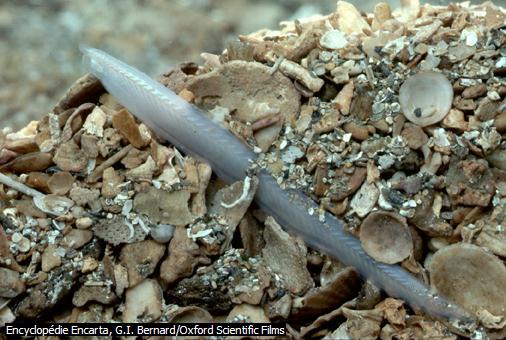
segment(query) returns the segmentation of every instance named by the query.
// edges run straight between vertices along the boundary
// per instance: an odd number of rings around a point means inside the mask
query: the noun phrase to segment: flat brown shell
[[[475,312],[485,309],[492,314],[506,316],[506,267],[499,258],[477,246],[469,244],[460,243],[443,248],[434,254],[429,267],[431,285],[441,294],[470,311]]]
[[[360,239],[365,251],[372,257],[378,261],[385,263],[392,264],[400,262],[408,257],[413,251],[413,243],[410,231],[404,218],[394,213],[379,211],[369,214],[364,220],[360,228]]]
[[[256,62],[232,61],[223,65],[217,70],[192,78],[188,83],[188,89],[194,93],[198,100],[203,106],[211,108],[217,105],[228,108],[236,121],[254,123],[268,116],[267,111],[280,116],[276,123],[255,132],[255,138],[262,150],[266,151],[277,137],[285,119],[289,119],[295,116],[300,106],[300,95],[290,80],[279,72],[272,74],[269,67]]]

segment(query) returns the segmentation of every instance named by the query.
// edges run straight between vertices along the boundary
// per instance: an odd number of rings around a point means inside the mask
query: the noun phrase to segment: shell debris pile
[[[369,283],[362,283],[357,273],[308,247],[251,204],[258,182],[253,175],[229,186],[213,176],[209,166],[186,156],[156,136],[109,95],[95,78],[87,74],[76,82],[48,115],[14,133],[5,127],[0,134],[0,323],[41,318],[73,322],[110,321],[146,322],[167,321],[287,322],[292,337],[357,338],[398,338],[476,336],[504,337],[506,333],[506,158],[506,49],[506,11],[490,2],[475,6],[464,3],[442,7],[420,4],[415,0],[394,11],[385,3],[377,4],[373,13],[362,14],[351,4],[338,0],[336,12],[282,23],[279,31],[263,30],[239,37],[220,56],[203,52],[204,65],[184,62],[161,75],[157,80],[203,110],[250,146],[259,156],[253,167],[269,170],[282,188],[302,190],[319,203],[319,217],[326,210],[342,218],[348,231],[360,239],[366,252],[381,263],[398,264],[472,313],[478,322],[468,330],[410,309],[403,301],[385,296]],[[57,313],[53,307],[70,296],[73,305]]]

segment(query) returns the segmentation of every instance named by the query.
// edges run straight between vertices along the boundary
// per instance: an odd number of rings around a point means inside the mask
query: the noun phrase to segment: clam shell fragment
[[[506,267],[499,258],[480,247],[470,244],[461,243],[443,248],[434,254],[429,267],[431,285],[440,293],[470,311],[476,313],[483,309],[497,316],[506,316]]]
[[[448,79],[440,73],[429,71],[424,71],[408,78],[401,86],[399,92],[399,99],[403,114],[410,121],[422,127],[434,124],[444,119],[451,108],[453,100],[453,90],[452,85]]]
[[[52,194],[46,195],[38,195],[34,196],[33,201],[35,206],[44,212],[51,215],[58,216],[65,215],[70,209],[74,205],[74,201],[63,196],[56,195]]]
[[[400,262],[408,257],[413,251],[413,240],[408,226],[404,218],[394,213],[379,211],[371,213],[364,219],[360,228],[360,240],[365,251],[376,260],[385,263],[392,264]]]
[[[174,311],[169,313],[168,318],[168,322],[177,323],[208,323],[213,322],[213,318],[211,314],[206,310],[197,306],[188,306],[186,307],[179,307]]]

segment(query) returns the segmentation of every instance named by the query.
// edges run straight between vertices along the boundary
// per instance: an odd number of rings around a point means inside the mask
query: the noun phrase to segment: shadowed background
[[[103,49],[154,76],[181,61],[201,61],[198,55],[202,52],[218,53],[222,51],[227,42],[232,40],[239,34],[244,34],[263,28],[277,29],[279,20],[293,19],[319,13],[329,13],[335,9],[336,1],[328,0],[113,0],[109,1],[101,0],[73,1],[63,0],[13,0],[0,2],[0,128],[8,126],[19,128],[31,120],[37,119],[50,110],[61,95],[83,72],[80,62],[81,58],[77,45],[82,42]],[[349,0],[361,10],[370,11],[378,1],[362,0]],[[397,8],[399,0],[388,0],[392,8]],[[427,2],[444,5],[450,1],[435,0]],[[506,6],[506,0],[495,0],[494,4]]]

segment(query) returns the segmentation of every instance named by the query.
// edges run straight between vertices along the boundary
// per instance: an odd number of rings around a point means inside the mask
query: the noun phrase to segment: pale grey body
[[[162,85],[138,70],[97,49],[86,47],[81,47],[88,69],[99,78],[106,89],[124,106],[158,134],[185,152],[210,164],[217,175],[229,182],[244,179],[250,160],[254,160],[257,156],[230,132],[207,117],[196,108]],[[399,266],[379,263],[365,253],[358,239],[343,230],[342,223],[333,215],[325,213],[325,223],[320,222],[317,214],[309,215],[308,210],[312,207],[316,213],[318,207],[311,199],[301,192],[287,192],[279,187],[273,177],[263,171],[259,176],[259,185],[255,200],[266,213],[273,216],[283,227],[303,238],[308,245],[325,253],[345,264],[355,267],[365,279],[369,280],[392,296],[403,299],[415,308],[419,308],[433,316],[464,321],[470,321],[470,315],[458,306],[432,293],[431,290]]]

